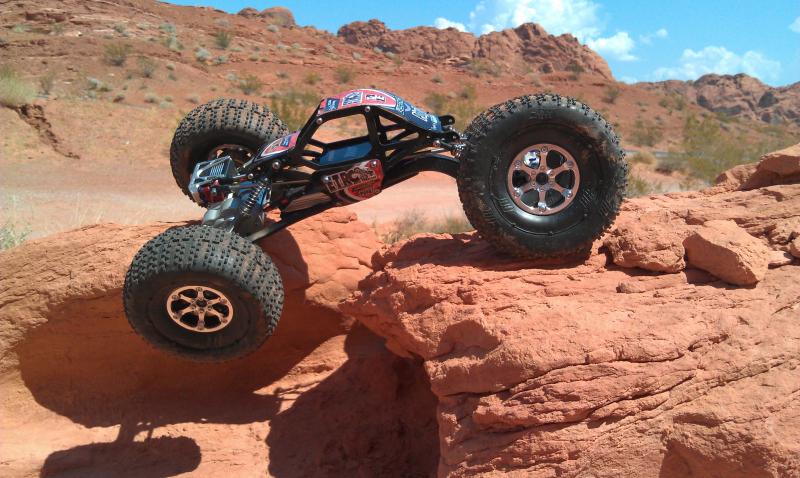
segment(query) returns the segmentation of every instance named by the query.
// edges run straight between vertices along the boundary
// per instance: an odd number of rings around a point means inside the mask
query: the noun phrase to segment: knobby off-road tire
[[[627,182],[627,165],[619,141],[610,124],[591,108],[574,99],[555,95],[529,95],[519,97],[494,106],[474,119],[465,132],[466,146],[459,156],[460,168],[457,182],[460,198],[467,217],[478,233],[502,252],[524,258],[573,258],[585,255],[594,240],[612,225],[622,202]],[[542,170],[527,166],[528,157],[532,167],[541,163],[525,149],[546,144],[544,151],[556,149],[557,154],[544,153],[545,163],[571,160],[570,169],[553,178],[556,164],[544,166]],[[515,190],[517,183],[526,183],[526,177],[538,182],[533,186],[544,189],[554,187],[564,191],[546,191],[545,207],[537,206],[538,189],[523,193],[526,184]],[[532,174],[513,170],[522,167]],[[537,196],[529,200],[531,192]]]
[[[244,100],[228,99],[218,99],[197,107],[187,114],[180,123],[173,137],[170,150],[170,158],[173,175],[179,187],[189,196],[188,183],[191,174],[196,164],[211,158],[220,147],[227,145],[238,145],[255,155],[261,146],[287,134],[288,130],[282,121],[273,114],[267,107]],[[247,158],[235,151],[227,151],[236,160],[243,162]]]
[[[284,295],[281,278],[271,259],[258,247],[240,236],[206,226],[189,226],[167,230],[146,243],[135,256],[125,278],[123,297],[126,315],[133,329],[153,346],[184,358],[201,361],[221,361],[243,356],[257,349],[273,332],[281,315]],[[199,329],[198,313],[203,312],[206,322]],[[194,309],[191,302],[201,299],[205,302],[195,304]]]

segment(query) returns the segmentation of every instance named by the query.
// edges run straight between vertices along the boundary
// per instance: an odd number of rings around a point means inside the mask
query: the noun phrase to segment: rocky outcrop
[[[677,94],[698,105],[711,111],[731,116],[766,122],[771,124],[792,123],[800,125],[800,82],[777,88],[766,85],[757,79],[746,74],[728,75],[707,74],[694,81],[681,81],[675,80],[653,83],[641,83],[645,88],[669,94]]]
[[[248,18],[260,19],[270,25],[287,26],[292,26],[296,25],[295,19],[292,13],[288,8],[282,7],[273,7],[258,11],[257,9],[250,7],[246,7],[238,12],[238,15]]]
[[[374,272],[341,308],[387,340],[387,346],[398,355],[421,358],[439,403],[438,413],[441,453],[438,476],[635,476],[640,477],[727,476],[792,476],[800,473],[797,396],[800,361],[800,262],[786,262],[785,251],[794,250],[800,216],[800,184],[779,184],[745,191],[716,188],[627,201],[614,229],[585,262],[557,267],[502,258],[474,234],[421,236],[379,252],[373,259]],[[758,280],[757,286],[739,287],[730,283],[751,284]]]
[[[470,33],[461,32],[453,28],[441,29],[430,27],[417,27],[404,30],[389,30],[383,22],[374,19],[367,22],[354,22],[341,27],[337,35],[348,43],[368,48],[377,48],[397,54],[409,59],[436,62],[447,62],[467,66],[477,61],[488,62],[503,70],[523,70],[531,68],[543,73],[579,68],[587,72],[609,79],[613,78],[606,61],[571,35],[567,34],[556,36],[548,34],[541,26],[531,23],[523,24],[517,27],[476,37]]]
[[[278,266],[287,289],[284,312],[274,336],[252,356],[226,363],[197,365],[152,349],[131,330],[122,311],[121,290],[124,273],[136,250],[151,237],[176,223],[137,226],[97,225],[30,242],[0,254],[0,433],[3,437],[0,464],[1,476],[171,476],[183,473],[201,476],[310,476],[322,474],[329,476],[423,476],[436,466],[438,455],[435,401],[419,362],[398,357],[385,349],[381,339],[339,313],[335,306],[371,271],[368,260],[378,244],[372,229],[341,210],[318,216],[261,241]]]

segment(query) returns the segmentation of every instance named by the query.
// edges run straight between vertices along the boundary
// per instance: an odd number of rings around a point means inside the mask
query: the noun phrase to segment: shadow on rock
[[[98,443],[79,446],[71,449],[52,453],[43,464],[40,477],[75,477],[85,478],[114,476],[121,478],[146,476],[152,478],[168,477],[191,471],[197,468],[201,460],[201,452],[195,441],[187,437],[161,437],[146,440],[142,442],[131,442],[117,441],[110,443]]]
[[[435,475],[439,455],[436,410],[437,403],[420,362],[401,358],[387,351],[381,339],[359,324],[347,337],[345,347],[348,357],[347,362],[315,387],[301,395],[290,408],[273,418],[267,442],[270,453],[269,474],[278,477],[343,476],[423,477]]]
[[[373,265],[380,269],[390,262],[400,265],[404,263],[413,264],[426,264],[455,267],[467,266],[485,270],[493,270],[500,271],[536,268],[541,269],[556,269],[579,266],[591,258],[593,250],[589,247],[564,256],[535,259],[521,259],[499,252],[486,241],[480,238],[475,232],[451,235],[425,235],[416,237],[398,244],[373,258]],[[604,264],[607,258],[601,256]]]

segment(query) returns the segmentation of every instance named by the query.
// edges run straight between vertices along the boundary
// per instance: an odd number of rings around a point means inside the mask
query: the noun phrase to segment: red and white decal
[[[321,114],[332,111],[344,109],[357,106],[365,106],[369,105],[382,106],[389,108],[395,108],[397,104],[396,98],[390,94],[379,90],[371,89],[358,89],[345,92],[336,96],[326,98],[322,100],[319,106],[317,114]]]
[[[338,193],[343,200],[360,201],[372,197],[380,192],[384,175],[382,169],[381,161],[375,160],[368,160],[356,164],[349,169],[323,177],[323,182],[329,193]]]
[[[265,157],[289,150],[293,149],[296,143],[299,132],[298,131],[278,139],[269,144],[261,153],[260,157]]]

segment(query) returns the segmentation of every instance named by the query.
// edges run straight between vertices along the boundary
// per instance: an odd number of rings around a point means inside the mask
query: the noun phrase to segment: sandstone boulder
[[[684,242],[689,262],[692,266],[705,270],[725,281],[737,285],[754,285],[763,279],[769,264],[771,255],[769,249],[760,241],[752,236],[732,221],[713,220],[707,222],[686,238]]]
[[[605,240],[604,244],[610,251],[615,264],[622,267],[634,267],[657,272],[677,272],[685,268],[683,240],[688,234],[682,220],[663,213],[647,213],[635,218],[633,221],[620,222]]]

